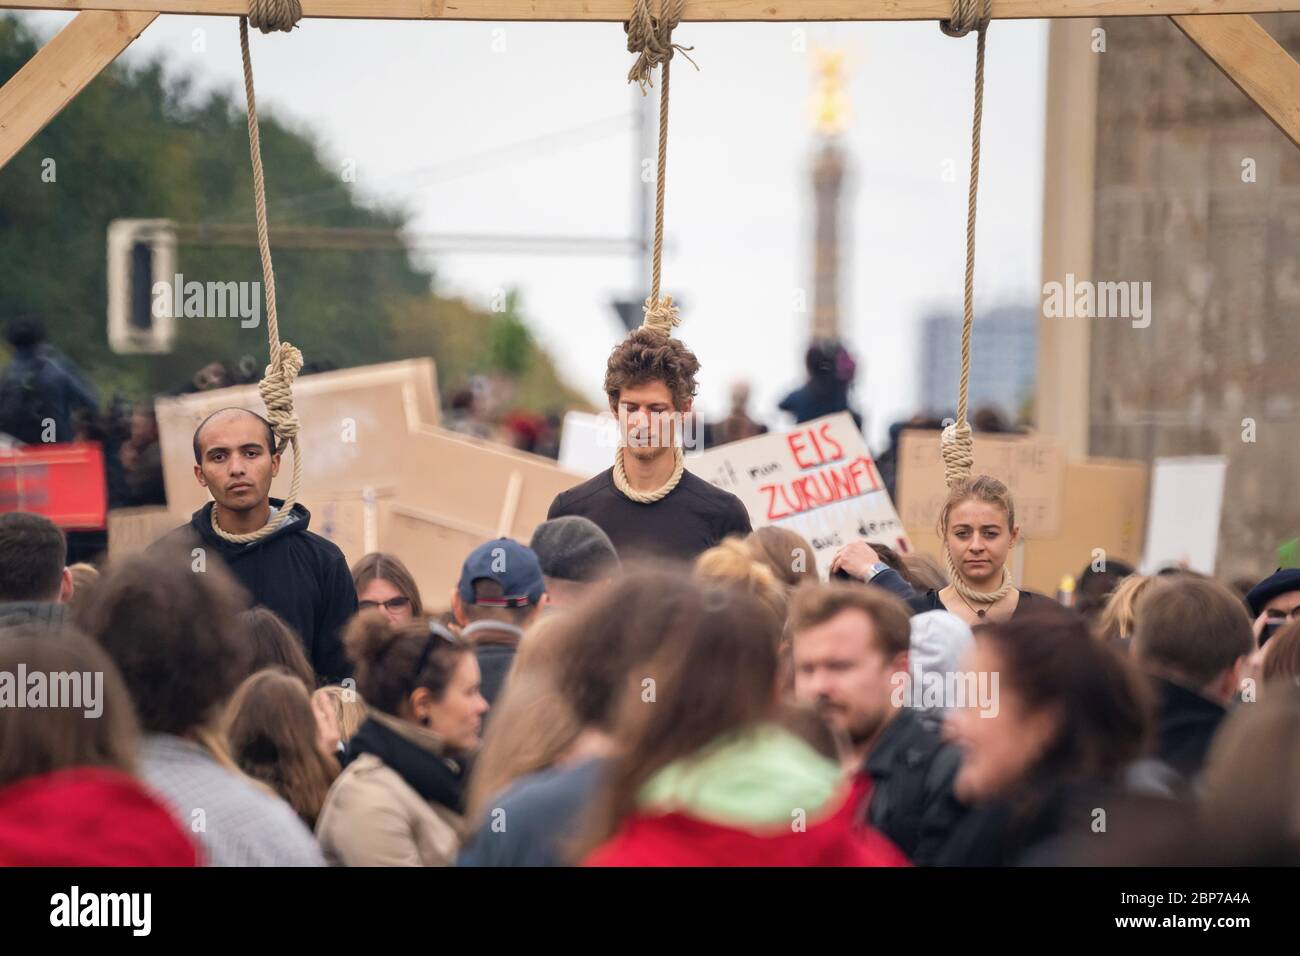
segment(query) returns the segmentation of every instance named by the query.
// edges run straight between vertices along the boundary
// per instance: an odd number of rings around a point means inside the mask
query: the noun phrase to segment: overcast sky
[[[919,395],[916,336],[921,313],[936,306],[960,311],[974,39],[950,40],[933,23],[683,24],[675,31],[701,68],[673,61],[664,289],[687,302],[679,334],[702,359],[700,407],[710,415],[724,411],[729,383],[742,375],[753,382],[755,416],[781,426],[776,400],[800,382],[810,314],[794,312],[795,289],[812,288],[810,157],[815,144],[809,113],[814,48],[841,48],[850,58],[851,125],[844,138],[854,167],[841,292],[843,333],[859,359],[858,403],[877,442],[892,419],[910,413]],[[358,195],[404,206],[421,232],[615,236],[632,234],[638,161],[631,128],[603,121],[633,110],[626,74],[631,62],[620,25],[307,20],[293,35],[252,36],[259,108],[314,136],[339,168],[354,162]],[[981,171],[976,308],[1009,302],[1036,303],[1039,280],[1046,22],[998,20],[990,28]],[[571,382],[598,402],[605,357],[623,333],[607,302],[632,291],[636,264],[629,258],[463,254],[438,256],[439,289],[487,307],[495,290],[519,287],[529,325]],[[123,56],[129,64],[161,56],[171,70],[242,97],[237,22],[232,18],[161,16]],[[24,14],[47,36],[72,17],[69,13]],[[458,165],[459,160],[527,140],[538,147]],[[292,192],[292,183],[271,183],[272,198]]]

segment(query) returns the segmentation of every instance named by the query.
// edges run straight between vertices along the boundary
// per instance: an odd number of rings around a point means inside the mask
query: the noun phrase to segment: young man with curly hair
[[[604,530],[623,559],[649,557],[690,561],[729,535],[750,533],[752,524],[740,499],[685,470],[681,441],[682,420],[692,407],[699,362],[681,341],[653,328],[638,328],[610,353],[604,385],[611,411],[619,418],[620,444],[612,467],[554,498],[547,519],[570,515],[586,516]]]

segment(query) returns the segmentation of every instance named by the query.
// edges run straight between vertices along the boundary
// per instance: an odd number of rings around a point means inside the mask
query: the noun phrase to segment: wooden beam
[[[1094,201],[1099,67],[1102,57],[1091,51],[1090,35],[1098,20],[1063,20],[1049,25],[1046,85],[1041,248],[1041,279],[1044,286],[1050,282],[1065,283],[1067,274],[1093,279]],[[1041,307],[1042,298],[1036,294],[1038,332],[1035,415],[1038,433],[1054,438],[1070,462],[1089,456],[1090,378],[1090,321],[1049,317]]]
[[[1245,14],[1216,17],[1172,16],[1174,24],[1204,52],[1245,95],[1255,103],[1296,146],[1300,148],[1300,64],[1252,17]]]
[[[153,12],[118,12],[88,11],[77,15],[0,89],[0,169],[54,118],[74,97],[128,46],[158,15]]]
[[[381,19],[519,21],[626,21],[632,8],[632,0],[301,0],[305,17]],[[952,0],[685,0],[684,21],[820,21],[939,20],[950,16]],[[1251,14],[1300,11],[1300,0],[992,0],[995,19],[1015,19],[1218,14]],[[226,15],[247,13],[248,0],[0,0],[0,8],[56,10],[141,10],[163,13]]]

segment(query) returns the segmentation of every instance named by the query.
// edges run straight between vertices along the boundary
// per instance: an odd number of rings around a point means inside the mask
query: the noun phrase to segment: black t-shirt
[[[569,515],[579,515],[590,519],[605,531],[623,560],[640,557],[691,560],[729,535],[748,535],[752,529],[747,510],[738,498],[685,470],[677,486],[660,501],[648,504],[631,501],[614,486],[611,467],[587,481],[558,495],[549,509],[547,520]]]

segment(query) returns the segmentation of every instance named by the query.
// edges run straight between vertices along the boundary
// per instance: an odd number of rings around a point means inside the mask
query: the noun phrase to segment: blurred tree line
[[[232,367],[249,355],[260,369],[266,362],[266,327],[241,328],[239,318],[178,318],[175,349],[167,355],[117,355],[107,341],[106,235],[110,221],[120,218],[166,218],[185,223],[253,224],[252,188],[244,104],[223,93],[197,95],[188,79],[166,74],[158,61],[132,70],[117,64],[105,70],[0,172],[0,322],[21,313],[44,319],[51,343],[71,357],[106,399],[115,392],[134,400],[182,390],[200,368],[216,360]],[[511,295],[505,312],[486,312],[433,293],[433,275],[413,265],[408,251],[277,250],[273,242],[280,334],[301,348],[310,364],[345,367],[426,355],[434,357],[444,397],[481,372],[514,379],[513,405],[540,412],[588,404],[560,380],[550,358],[533,341]],[[284,226],[402,228],[407,217],[400,211],[362,207],[316,143],[264,113],[259,116],[272,230]],[[187,281],[262,281],[257,249],[184,244],[178,248],[177,269]],[[36,53],[40,40],[24,23],[0,17],[0,83],[6,80]],[[52,182],[42,180],[47,158],[54,160]]]

